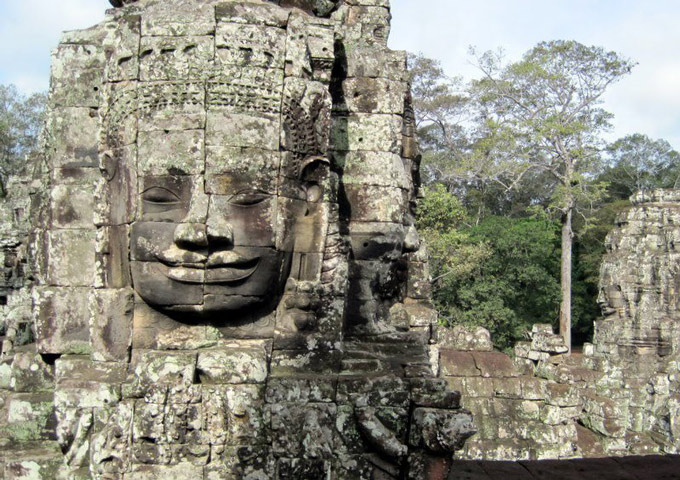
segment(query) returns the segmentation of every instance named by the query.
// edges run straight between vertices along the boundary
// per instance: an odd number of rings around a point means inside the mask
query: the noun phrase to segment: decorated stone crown
[[[294,7],[299,8],[305,11],[313,13],[319,16],[326,16],[336,8],[340,4],[342,0],[266,0],[284,7]],[[112,5],[117,8],[120,8],[132,3],[136,3],[140,0],[109,0]]]

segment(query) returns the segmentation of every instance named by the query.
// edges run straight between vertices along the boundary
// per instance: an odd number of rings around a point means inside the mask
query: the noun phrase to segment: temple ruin
[[[440,327],[430,300],[427,253],[414,227],[415,206],[420,193],[419,156],[405,54],[387,48],[391,14],[388,0],[113,0],[104,20],[92,28],[65,33],[54,53],[43,157],[36,160],[31,178],[14,179],[13,194],[2,206],[0,325],[4,334],[0,363],[0,479],[446,479],[454,459],[539,459],[678,452],[680,448],[680,282],[680,197],[676,190],[639,194],[612,234],[601,272],[603,317],[583,355],[570,357],[550,326],[535,325],[531,341],[516,345],[514,357],[494,351],[487,331]]]

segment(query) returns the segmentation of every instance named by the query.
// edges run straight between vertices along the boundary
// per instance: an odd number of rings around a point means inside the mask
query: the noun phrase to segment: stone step
[[[680,456],[675,455],[671,456],[652,455],[646,456],[584,459],[500,462],[478,460],[464,461],[454,461],[448,480],[493,480],[501,478],[505,480],[536,480],[540,479],[553,480],[612,480],[675,479],[680,478]]]

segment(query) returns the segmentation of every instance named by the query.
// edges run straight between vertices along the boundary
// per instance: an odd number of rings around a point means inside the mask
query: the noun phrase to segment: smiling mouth
[[[172,265],[164,264],[169,268],[164,274],[172,280],[184,283],[195,284],[214,284],[235,283],[246,279],[253,275],[259,266],[260,258],[247,259],[233,252],[219,252],[210,256],[205,264],[178,264]]]

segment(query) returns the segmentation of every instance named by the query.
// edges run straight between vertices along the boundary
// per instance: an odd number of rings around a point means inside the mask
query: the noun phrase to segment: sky
[[[502,47],[509,61],[519,60],[524,53],[541,41],[558,40],[575,40],[583,44],[604,47],[638,63],[631,74],[609,88],[604,97],[604,107],[615,115],[612,130],[607,136],[610,141],[633,133],[642,133],[654,138],[667,139],[675,149],[680,149],[680,31],[677,25],[680,17],[680,1],[676,0],[392,0],[392,32],[389,44],[391,48],[423,53],[427,57],[439,60],[448,75],[474,79],[479,73],[470,61],[469,47],[473,46],[480,52]]]
[[[614,130],[608,135],[612,140],[634,132],[668,140],[676,149],[680,149],[680,31],[676,24],[680,14],[680,0],[391,0],[393,20],[389,47],[416,52],[440,60],[448,76],[477,77],[477,70],[469,63],[468,46],[475,46],[479,51],[492,50],[502,47],[510,61],[516,60],[538,42],[558,39],[578,41],[587,45],[598,45],[639,63],[631,74],[610,88],[605,97],[605,107],[614,114]],[[50,52],[58,43],[61,31],[88,27],[103,19],[108,0],[0,0],[0,84],[14,83],[24,94],[48,88]]]

